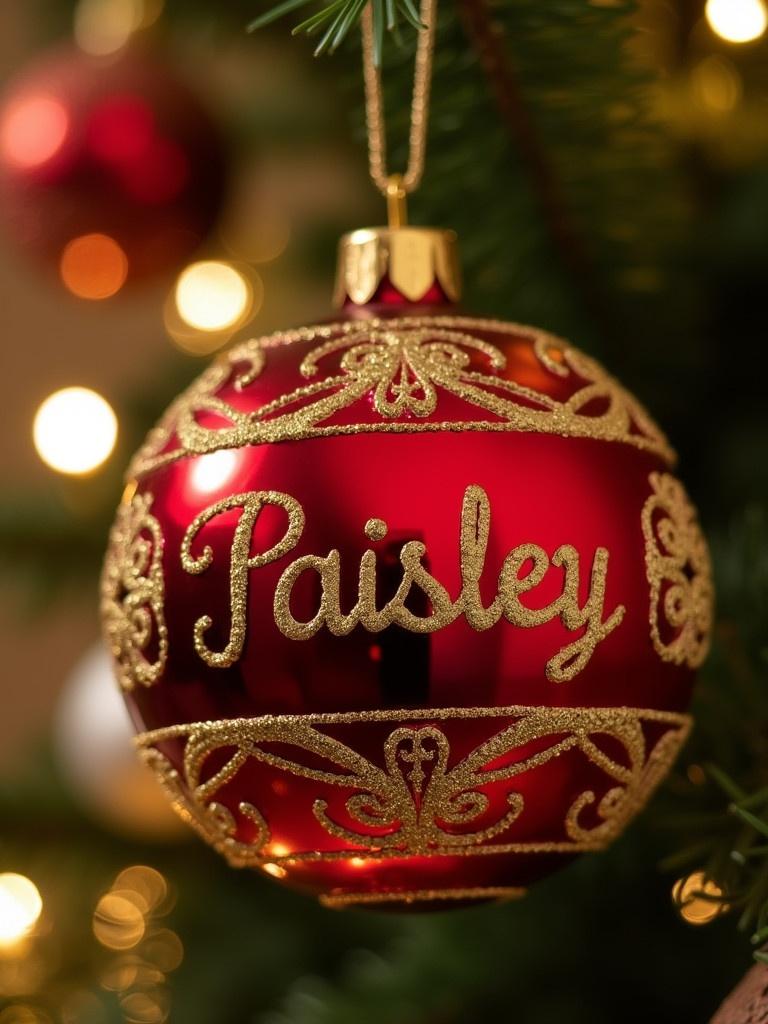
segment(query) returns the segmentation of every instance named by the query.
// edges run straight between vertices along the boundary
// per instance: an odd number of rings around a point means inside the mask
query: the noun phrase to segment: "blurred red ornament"
[[[145,757],[160,775],[180,812],[234,865],[251,865],[318,895],[326,905],[440,906],[516,894],[578,853],[605,847],[636,813],[665,773],[686,735],[693,673],[706,654],[713,609],[708,551],[682,487],[669,472],[674,456],[662,434],[635,400],[594,361],[540,330],[462,316],[449,302],[459,291],[447,237],[412,228],[392,232],[357,232],[347,241],[338,292],[345,311],[338,323],[290,331],[233,347],[176,402],[132,462],[103,577],[103,622]]]
[[[711,1024],[768,1024],[768,967],[762,962],[753,966],[726,999],[711,1020]]]
[[[222,204],[225,186],[225,162],[221,133],[194,93],[162,62],[148,53],[130,50],[113,57],[93,57],[77,51],[57,50],[40,58],[17,77],[6,90],[0,109],[0,218],[8,234],[25,251],[56,267],[69,290],[86,298],[104,298],[118,291],[123,283],[173,271],[195,251],[213,227]]]

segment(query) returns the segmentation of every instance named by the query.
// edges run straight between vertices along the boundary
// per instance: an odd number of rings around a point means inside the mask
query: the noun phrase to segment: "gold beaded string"
[[[363,58],[369,157],[369,171],[372,181],[387,200],[389,226],[393,229],[407,224],[406,196],[419,186],[424,172],[431,81],[435,34],[437,0],[422,0],[420,16],[424,28],[419,32],[416,54],[409,139],[409,155],[407,167],[403,174],[388,172],[385,116],[381,80],[381,70],[375,58],[372,3],[367,4],[362,17]]]

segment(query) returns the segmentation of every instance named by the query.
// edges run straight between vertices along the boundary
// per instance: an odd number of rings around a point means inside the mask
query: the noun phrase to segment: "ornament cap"
[[[359,229],[343,236],[340,240],[334,301],[337,307],[364,305],[374,301],[384,284],[389,284],[404,303],[437,304],[458,302],[461,292],[461,284],[456,233],[449,230],[420,227],[402,226]]]

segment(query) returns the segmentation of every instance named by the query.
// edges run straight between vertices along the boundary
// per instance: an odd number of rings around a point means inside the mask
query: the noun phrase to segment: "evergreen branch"
[[[425,28],[413,0],[331,0],[318,11],[292,28],[292,35],[312,35],[325,28],[324,34],[314,52],[315,56],[334,53],[360,21],[367,2],[372,5],[374,47],[376,64],[381,65],[385,34],[390,31],[399,41],[398,28],[400,18],[417,32]],[[248,32],[254,32],[307,5],[312,0],[285,0],[250,22]]]

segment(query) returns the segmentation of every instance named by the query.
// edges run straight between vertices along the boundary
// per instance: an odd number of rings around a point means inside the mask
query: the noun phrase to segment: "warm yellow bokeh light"
[[[719,55],[712,54],[700,61],[691,71],[691,82],[694,95],[703,108],[716,114],[726,114],[736,107],[742,95],[741,79],[735,67],[727,60]]]
[[[136,894],[125,892],[113,891],[101,897],[94,913],[93,922],[93,932],[98,941],[107,948],[115,950],[127,950],[137,945],[144,936],[146,928],[145,917],[133,898]]]
[[[123,870],[117,877],[113,889],[135,893],[140,900],[147,912],[154,911],[164,902],[168,894],[168,885],[162,874],[155,869],[144,865],[134,865]]]
[[[126,1024],[162,1024],[167,1020],[169,1011],[169,998],[167,992],[161,989],[155,989],[151,993],[143,992],[132,992],[123,997],[120,1004]]]
[[[750,42],[762,36],[768,26],[768,11],[763,0],[707,0],[705,11],[706,17],[711,29],[719,36],[728,42],[739,43]]]
[[[97,301],[112,297],[122,288],[126,281],[129,269],[128,259],[122,247],[110,236],[99,233],[94,233],[78,237],[70,241],[63,250],[60,261],[60,274],[63,282],[69,291],[77,297]]]
[[[673,887],[672,896],[681,917],[688,923],[694,925],[704,925],[726,912],[729,908],[721,888],[700,870],[678,880]]]
[[[115,53],[124,47],[136,31],[152,24],[159,16],[163,7],[162,0],[79,0],[75,11],[74,24],[74,34],[77,45],[86,53],[99,56]]]
[[[175,299],[179,315],[186,324],[202,331],[222,331],[234,326],[249,314],[251,303],[251,291],[248,281],[231,265],[217,261],[204,261],[193,264],[183,271],[176,284]]]
[[[42,899],[38,890],[32,881],[24,876],[14,873],[2,873],[0,877],[0,945],[13,945],[28,935],[38,920],[42,911]]]
[[[0,1024],[52,1024],[50,1016],[42,1009],[24,1004],[15,1004],[4,1008],[0,1014]]]
[[[41,405],[34,418],[33,435],[35,447],[42,461],[58,472],[75,475],[86,474],[96,469],[109,457],[116,443],[118,428],[115,413],[105,399],[92,390],[81,387],[69,387],[53,393]]]

